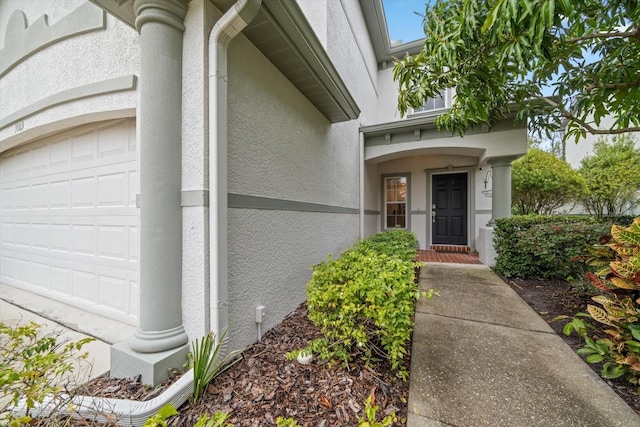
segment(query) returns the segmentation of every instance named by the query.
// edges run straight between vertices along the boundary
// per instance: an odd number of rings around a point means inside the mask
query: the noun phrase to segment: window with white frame
[[[408,229],[408,220],[407,216],[408,206],[408,180],[406,176],[392,176],[384,178],[384,229]]]
[[[415,114],[427,112],[434,111],[447,108],[449,106],[448,103],[447,91],[443,90],[440,94],[440,96],[426,100],[424,104],[420,107],[412,109],[412,113]]]

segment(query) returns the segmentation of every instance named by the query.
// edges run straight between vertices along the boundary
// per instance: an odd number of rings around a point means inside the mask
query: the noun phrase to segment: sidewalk
[[[411,367],[408,427],[477,426],[619,426],[623,427],[640,426],[640,416],[630,409],[527,304],[486,266],[428,263],[422,269],[420,280],[422,289],[436,288],[441,294],[432,300],[421,299],[417,305]]]

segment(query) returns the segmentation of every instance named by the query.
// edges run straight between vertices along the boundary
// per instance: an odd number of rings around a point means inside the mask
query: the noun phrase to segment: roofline
[[[360,3],[378,64],[382,68],[386,68],[388,63],[403,57],[408,54],[414,55],[420,52],[424,44],[424,38],[400,44],[392,47],[390,38],[382,0],[360,0]]]

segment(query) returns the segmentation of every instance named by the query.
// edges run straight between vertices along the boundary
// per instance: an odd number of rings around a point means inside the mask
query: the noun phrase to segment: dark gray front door
[[[432,216],[432,231],[433,235],[432,244],[463,245],[467,244],[467,173],[459,173],[457,174],[451,174],[433,175],[432,182],[432,206],[434,213]]]

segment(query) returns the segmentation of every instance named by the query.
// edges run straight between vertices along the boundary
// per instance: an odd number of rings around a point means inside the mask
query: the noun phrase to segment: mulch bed
[[[358,418],[364,416],[364,403],[367,396],[375,395],[379,419],[394,411],[398,417],[397,425],[406,425],[408,394],[408,382],[404,382],[391,373],[389,366],[382,362],[372,368],[365,367],[359,360],[352,363],[348,370],[340,366],[330,366],[316,358],[310,365],[303,365],[285,358],[286,353],[303,347],[311,340],[320,336],[319,330],[308,320],[306,304],[302,304],[299,308],[266,334],[263,339],[243,352],[241,361],[217,378],[209,385],[203,398],[195,404],[185,403],[179,410],[180,414],[168,420],[168,426],[192,426],[200,415],[220,411],[231,413],[229,422],[235,426],[274,426],[278,417],[292,417],[302,426],[353,426],[358,424]],[[551,281],[503,279],[575,350],[582,346],[582,341],[576,336],[565,336],[562,332],[563,327],[577,312],[584,311],[590,299],[563,281]],[[177,373],[174,378],[156,388],[146,387],[136,379],[114,380],[105,375],[86,384],[78,391],[84,394],[107,397],[147,400],[157,396],[177,378]],[[634,386],[623,380],[605,380],[611,387],[632,408],[640,414],[640,399]],[[69,426],[87,426],[90,422],[70,421]],[[597,373],[602,367],[590,365]],[[557,319],[567,315],[569,319]]]
[[[179,410],[180,414],[168,420],[168,426],[193,426],[200,415],[219,411],[231,413],[228,421],[235,426],[275,426],[277,417],[292,417],[301,426],[327,427],[332,426],[353,426],[358,424],[358,417],[364,417],[364,406],[367,396],[375,394],[375,404],[379,406],[378,415],[380,419],[394,411],[399,419],[395,426],[405,425],[407,416],[408,384],[392,374],[389,366],[382,362],[370,368],[359,361],[352,363],[348,370],[339,365],[331,366],[315,358],[311,364],[303,365],[286,359],[285,354],[303,347],[311,340],[320,336],[319,330],[308,320],[306,304],[302,304],[279,325],[267,332],[260,341],[242,353],[242,360],[217,378],[209,385],[202,399],[195,404],[185,403]],[[172,381],[157,388],[145,387],[134,379],[126,380],[111,380],[105,375],[84,385],[80,391],[84,394],[106,397],[147,400],[159,395]],[[71,421],[70,426],[84,426],[89,424],[82,421]]]
[[[508,279],[502,278],[555,330],[574,351],[583,346],[583,341],[575,333],[570,336],[564,335],[563,328],[566,323],[570,322],[574,315],[580,312],[585,312],[587,304],[593,304],[590,296],[579,292],[566,281],[530,280]],[[604,380],[630,407],[640,414],[640,397],[637,392],[637,387],[622,379]],[[601,331],[600,336],[606,336],[603,331],[607,327],[593,320],[592,324]],[[599,374],[603,364],[588,364],[594,371]],[[557,318],[560,316],[567,316],[570,318]]]

